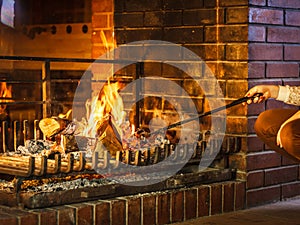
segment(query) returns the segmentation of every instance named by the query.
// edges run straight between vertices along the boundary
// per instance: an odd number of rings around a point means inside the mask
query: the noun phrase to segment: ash
[[[0,191],[3,191],[13,193],[15,188],[14,186],[14,182],[0,179]]]
[[[66,181],[58,183],[48,183],[36,186],[29,186],[23,191],[32,192],[54,192],[67,190],[71,190],[83,188],[102,187],[106,185],[115,184],[115,182],[105,179],[99,179],[91,180],[84,178],[80,178],[82,179],[78,179],[70,181]]]

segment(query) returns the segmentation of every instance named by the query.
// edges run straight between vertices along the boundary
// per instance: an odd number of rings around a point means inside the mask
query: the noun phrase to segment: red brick
[[[180,222],[183,221],[184,215],[184,192],[182,191],[175,191],[177,192],[172,192],[171,199],[172,197],[172,217],[171,221],[172,223],[176,222]]]
[[[220,6],[243,6],[241,5],[247,6],[248,4],[248,0],[229,0],[231,1],[225,0],[220,0],[219,2]]]
[[[249,22],[252,23],[272,24],[283,24],[283,10],[279,10],[267,9],[257,8],[251,7],[249,10]]]
[[[185,220],[190,220],[188,219],[196,218],[197,214],[197,189],[187,189],[189,190],[185,190],[184,195],[185,193]]]
[[[176,27],[172,28],[165,28],[164,31],[164,40],[167,41],[177,43],[202,43],[203,41],[203,28],[199,27],[192,28],[188,27],[178,28],[180,27]]]
[[[92,18],[92,27],[95,28],[108,28],[108,15],[104,15],[100,14],[102,15],[93,15]]]
[[[252,5],[265,6],[266,4],[266,0],[249,0],[249,4]]]
[[[231,7],[227,9],[226,14],[226,23],[230,24],[231,23],[239,24],[240,23],[247,23],[248,21],[248,7]]]
[[[255,133],[254,126],[255,123],[257,118],[255,117],[248,117],[248,133],[250,134],[254,134]]]
[[[248,173],[247,176],[247,189],[250,189],[262,187],[264,184],[264,171],[262,170],[258,171],[253,171]]]
[[[250,43],[249,46],[249,60],[282,60],[283,58],[283,49],[282,45],[270,44],[266,44]]]
[[[161,194],[157,196],[157,208],[158,206],[157,213],[157,217],[158,224],[162,225],[163,224],[169,224],[170,222],[170,194]]]
[[[234,190],[234,183],[230,182],[231,183],[225,183],[223,186],[223,193],[224,191],[223,198],[223,212],[229,212],[234,211]]]
[[[198,217],[208,216],[210,211],[210,204],[211,206],[210,199],[210,188],[207,186],[202,186],[198,188]]]
[[[300,12],[298,11],[286,11],[286,23],[287,25],[300,26]]]
[[[10,217],[12,215],[16,218],[18,219],[18,224],[21,225],[37,225],[38,223],[38,216],[37,214],[33,212],[29,212],[25,210],[21,210],[21,209],[2,206],[0,210],[1,214],[0,215],[2,214],[7,216],[8,222],[9,221],[15,222],[14,221],[16,220],[10,219],[8,217]]]
[[[147,196],[143,196],[143,209],[142,207],[143,213],[143,224],[147,225],[151,225],[156,223],[156,195],[145,195]]]
[[[228,80],[226,84],[226,90],[227,94],[226,97],[231,98],[239,98],[244,97],[244,96],[248,89],[248,83],[246,81],[242,80]]]
[[[230,61],[241,60],[247,60],[248,58],[248,45],[237,44],[233,44],[231,45],[227,45],[226,48],[225,54],[225,58]]]
[[[229,26],[220,27],[219,30],[219,36],[220,34],[219,41],[222,42],[226,43],[231,42],[247,42],[248,40],[248,26],[244,25],[238,25],[240,26],[232,25],[227,25]],[[204,40],[208,40],[207,38]]]
[[[298,79],[294,79],[292,80],[284,80],[283,84],[286,85],[291,85],[292,87],[292,85],[296,86],[300,86],[300,80]]]
[[[248,114],[246,115],[252,116],[256,116],[260,114],[261,112],[265,111],[265,104],[251,104],[247,106],[248,110]]]
[[[211,185],[211,215],[219,214],[222,213],[222,186],[221,184],[217,184],[215,185]]]
[[[230,167],[230,168],[234,168],[239,170],[244,171],[246,170],[246,165],[245,154],[243,153],[235,153],[237,154],[232,154],[228,156],[229,158],[228,163]]]
[[[298,165],[299,163],[291,159],[286,157],[282,157],[282,166],[293,165]]]
[[[289,8],[300,8],[300,2],[297,0],[288,0],[290,1],[282,0],[269,0],[268,2],[268,6],[278,7]]]
[[[265,186],[275,185],[276,184],[285,183],[298,180],[297,179],[298,173],[298,166],[287,166],[289,167],[275,168],[265,170]]]
[[[216,2],[214,1],[208,0],[204,0],[204,7],[212,7],[212,8],[216,7]]]
[[[295,78],[299,77],[299,64],[297,63],[267,63],[267,71],[266,76],[270,78],[274,78],[283,77],[290,78],[295,77]]]
[[[281,108],[285,107],[283,108],[292,107],[290,106],[289,106],[284,103],[280,101],[276,101],[275,99],[269,99],[266,103],[266,109],[270,109]]]
[[[294,197],[300,195],[300,182],[298,181],[296,182],[284,184],[282,186],[282,198],[289,198]]]
[[[0,224],[5,225],[18,225],[18,221],[16,217],[16,216],[11,215],[4,213],[0,213]]]
[[[283,83],[281,81],[268,79],[260,79],[262,80],[257,81],[259,80],[249,80],[249,83],[248,81],[249,88],[253,87],[257,85],[265,84],[265,85],[269,84],[280,85]],[[258,104],[253,104],[256,105]]]
[[[128,210],[127,218],[128,220],[128,225],[133,225],[142,223],[141,222],[141,198],[137,197],[129,197],[127,198],[126,198]]]
[[[165,12],[164,21],[165,26],[177,26],[175,25],[179,26],[182,25],[182,11],[180,10],[176,11],[178,10],[171,10],[173,11]]]
[[[265,74],[265,63],[259,62],[249,62],[248,67],[249,78],[264,78]]]
[[[249,154],[251,152],[258,152],[263,151],[264,147],[264,143],[256,136],[248,136],[248,150]]]
[[[40,225],[56,225],[57,223],[57,212],[55,210],[49,209],[42,209],[40,210],[34,210],[34,212],[38,214],[40,219]]]
[[[154,26],[163,26],[164,21],[163,20],[163,16],[162,12],[158,11],[160,12],[145,12],[144,17],[141,18],[144,20],[144,24],[145,28],[147,26],[153,27]]]
[[[258,26],[250,24],[249,27],[248,33],[249,41],[261,42],[265,42],[266,40],[266,28],[263,26]]]
[[[284,48],[284,57],[285,55],[284,59],[287,60],[300,60],[300,45],[286,45]]]
[[[125,6],[124,1],[114,1],[114,5],[113,5],[115,13],[116,12],[124,12],[125,9],[124,8]],[[101,3],[103,1],[95,0]]]
[[[92,0],[92,11],[95,12],[113,12],[113,1],[104,1],[96,0]]]
[[[110,224],[111,220],[110,219],[111,207],[110,202],[102,201],[100,201],[96,204],[95,209],[95,224],[98,225],[106,224]]]
[[[147,40],[151,39],[152,40],[161,40],[163,35],[162,28],[139,28],[141,29],[116,30],[116,36],[117,42],[118,44],[127,43],[135,41]],[[191,35],[190,38],[197,42],[196,38],[196,34],[195,36]],[[186,33],[182,35],[187,35],[188,31],[186,30],[187,33]],[[183,40],[182,36],[181,38],[179,37],[182,41]],[[170,37],[173,38],[174,40],[174,37]],[[171,41],[173,40],[168,40]],[[178,36],[178,32],[177,35]]]
[[[274,201],[279,201],[281,196],[281,190],[280,186],[271,186],[273,187],[268,187],[256,189],[254,189],[247,191],[247,207],[251,207],[264,204],[270,203]]]
[[[144,13],[140,12],[136,13],[125,13],[127,14],[121,13],[115,13],[114,16],[115,27],[142,27],[143,25],[143,21]]]
[[[280,155],[274,152],[262,152],[260,153],[252,153],[248,155],[247,156],[247,170],[249,171],[261,169],[268,168],[276,167],[281,165],[281,159]]]
[[[216,10],[208,9],[198,9],[196,10],[184,10],[183,13],[183,25],[188,25],[186,26],[193,25],[214,24],[216,23]]]
[[[63,207],[58,207],[56,208],[58,215],[58,225],[71,225],[75,224],[75,209],[71,207],[65,206]]]
[[[300,30],[297,26],[297,28],[291,27],[269,27],[267,31],[267,41],[270,42],[274,42],[295,43],[299,43],[300,41]]]
[[[145,1],[141,4],[140,0],[130,0],[132,1],[127,1],[125,2],[126,10],[129,11],[153,11],[160,10],[161,8],[161,0]]]
[[[244,182],[236,182],[235,185],[235,210],[240,210],[245,209],[246,203],[246,183]]]
[[[76,213],[76,220],[78,225],[92,224],[93,222],[93,207],[91,205],[83,204],[74,204],[76,205],[72,205],[72,207],[75,207]]]
[[[247,118],[241,117],[235,118],[237,117],[227,117],[227,121],[226,130],[228,133],[235,133],[233,134],[242,133],[246,133],[247,131]]]
[[[124,225],[126,222],[126,205],[124,200],[120,199],[115,199],[117,200],[111,200],[111,215],[112,225]]]

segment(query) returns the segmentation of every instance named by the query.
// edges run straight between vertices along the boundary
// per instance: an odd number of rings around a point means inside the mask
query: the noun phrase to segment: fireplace
[[[167,96],[159,96],[155,90],[145,93],[143,87],[156,88],[157,81],[161,84],[166,80],[143,80],[143,85],[132,83],[143,77],[145,68],[154,68],[164,63],[134,62],[121,60],[99,59],[85,71],[53,68],[58,63],[80,65],[90,63],[90,59],[74,59],[4,56],[0,59],[14,65],[15,78],[23,73],[36,75],[35,79],[17,80],[6,79],[3,93],[10,91],[10,95],[3,97],[3,112],[1,145],[2,149],[0,168],[2,175],[1,204],[12,206],[22,205],[27,208],[37,208],[88,201],[100,198],[104,199],[156,191],[173,190],[186,186],[228,181],[236,179],[236,170],[228,166],[228,156],[241,151],[242,145],[240,137],[228,134],[223,137],[221,133],[214,135],[209,127],[211,123],[210,114],[201,119],[202,130],[192,130],[179,121],[177,113],[187,116],[191,111],[176,112],[173,105],[177,98],[182,101],[181,88],[165,82],[164,91],[169,84],[171,89],[167,92],[160,91]],[[87,114],[86,105],[92,94],[97,91],[92,87],[102,87],[100,92],[106,100],[108,95],[117,96],[119,92],[127,116],[122,123],[124,138],[120,141],[114,131],[116,121],[111,121],[115,116],[112,111],[102,117],[100,129],[104,130],[99,136],[71,135],[63,134],[68,127]],[[123,66],[108,79],[92,79],[94,73],[99,74],[99,69],[107,68],[110,64],[116,69],[119,61]],[[61,128],[53,136],[46,133],[57,125],[53,123],[44,131],[44,123],[59,121]],[[40,94],[35,96],[35,101],[26,101],[26,95],[22,95],[22,99],[17,98],[27,90],[30,94],[40,88]],[[177,123],[174,129],[168,128],[164,138],[158,130]],[[37,64],[37,68],[25,69],[16,67],[20,65]],[[146,137],[134,137],[133,133],[146,132]],[[186,118],[188,119],[192,118],[204,112],[198,111]],[[125,88],[112,90],[112,86],[116,84]],[[75,77],[78,75],[80,82],[74,79],[68,80],[69,75]],[[73,120],[67,115],[73,109]],[[47,152],[48,146],[56,145],[53,149]],[[90,113],[94,118],[93,109],[89,109]],[[208,165],[211,167],[202,169],[203,165]],[[222,136],[222,146],[218,135]],[[155,123],[165,122],[164,126]],[[37,82],[37,89],[32,88]],[[90,143],[98,140],[98,144]],[[149,133],[150,128],[156,128]],[[71,103],[70,98],[76,99]],[[104,101],[98,97],[99,102]],[[18,89],[23,91],[18,94]],[[65,198],[59,198],[63,194]],[[195,87],[195,83],[190,83]]]
[[[77,1],[70,5],[65,0],[60,3],[29,1],[27,5],[15,0],[15,23],[13,28],[1,23],[1,54],[0,58],[1,96],[1,147],[0,163],[1,183],[0,218],[11,223],[29,221],[33,224],[42,224],[50,217],[53,224],[84,222],[91,224],[164,224],[231,211],[296,195],[298,185],[298,165],[273,153],[259,142],[252,129],[252,125],[260,111],[273,105],[246,108],[239,105],[230,108],[217,115],[207,115],[199,120],[198,116],[242,97],[251,84],[268,82],[274,62],[280,59],[265,55],[260,57],[259,46],[280,53],[279,45],[283,45],[286,52],[296,43],[287,41],[265,39],[266,26],[279,26],[281,15],[290,16],[290,6],[280,6],[277,1],[238,1],[208,0],[186,1],[160,0],[141,2],[137,0],[123,1]],[[128,134],[126,143],[116,135],[121,126],[116,125],[117,119],[112,111],[102,117],[97,132],[102,135],[100,145],[95,141],[95,137],[81,134],[67,140],[64,129],[75,120],[81,122],[82,117],[88,118],[86,103],[92,96],[121,97],[125,116],[122,124]],[[50,154],[28,154],[26,145],[37,146],[45,144],[46,140],[58,143],[63,150]],[[46,119],[60,121],[61,129],[49,138],[41,128],[39,123]],[[191,123],[175,125],[160,137],[153,131],[195,117]],[[277,15],[275,21],[268,25],[258,15],[267,13]],[[271,77],[277,83],[297,83],[295,74],[293,78]],[[299,66],[296,56],[290,52],[287,65]],[[106,86],[110,88],[115,85],[119,86],[117,91],[103,94]],[[275,176],[277,172],[289,175],[282,179]],[[151,137],[155,139],[152,144],[146,143]],[[295,21],[291,19],[291,26],[297,26]],[[172,173],[162,173],[171,169]],[[203,162],[206,169],[200,168]]]

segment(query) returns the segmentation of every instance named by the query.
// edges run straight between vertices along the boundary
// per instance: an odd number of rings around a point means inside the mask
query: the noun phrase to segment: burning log
[[[61,131],[66,128],[68,123],[70,123],[70,121],[69,120],[57,117],[53,117],[49,118],[45,118],[40,121],[39,126],[44,135],[48,138],[52,137],[56,134],[57,134]]]
[[[121,151],[123,148],[121,140],[121,137],[115,126],[112,118],[110,117],[112,116],[108,116],[103,119],[104,120],[98,121],[97,128],[97,132],[99,136],[99,139],[107,150],[109,151],[112,157],[115,157],[117,151]]]

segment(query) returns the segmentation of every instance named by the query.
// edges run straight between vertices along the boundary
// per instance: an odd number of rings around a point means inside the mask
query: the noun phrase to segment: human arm
[[[263,96],[256,98],[247,101],[248,104],[255,103],[259,103],[269,98],[273,98],[279,101],[282,101],[288,104],[290,104],[300,106],[300,86],[293,86],[285,85],[287,86],[271,85],[259,85],[252,87],[246,94],[247,97],[250,97],[257,93],[263,93]]]
[[[277,85],[257,85],[250,89],[246,94],[247,97],[251,97],[256,94],[258,93],[262,93],[263,95],[259,97],[252,99],[254,100],[249,99],[247,102],[248,104],[255,103],[259,103],[269,98],[277,98],[279,93],[279,86]]]

